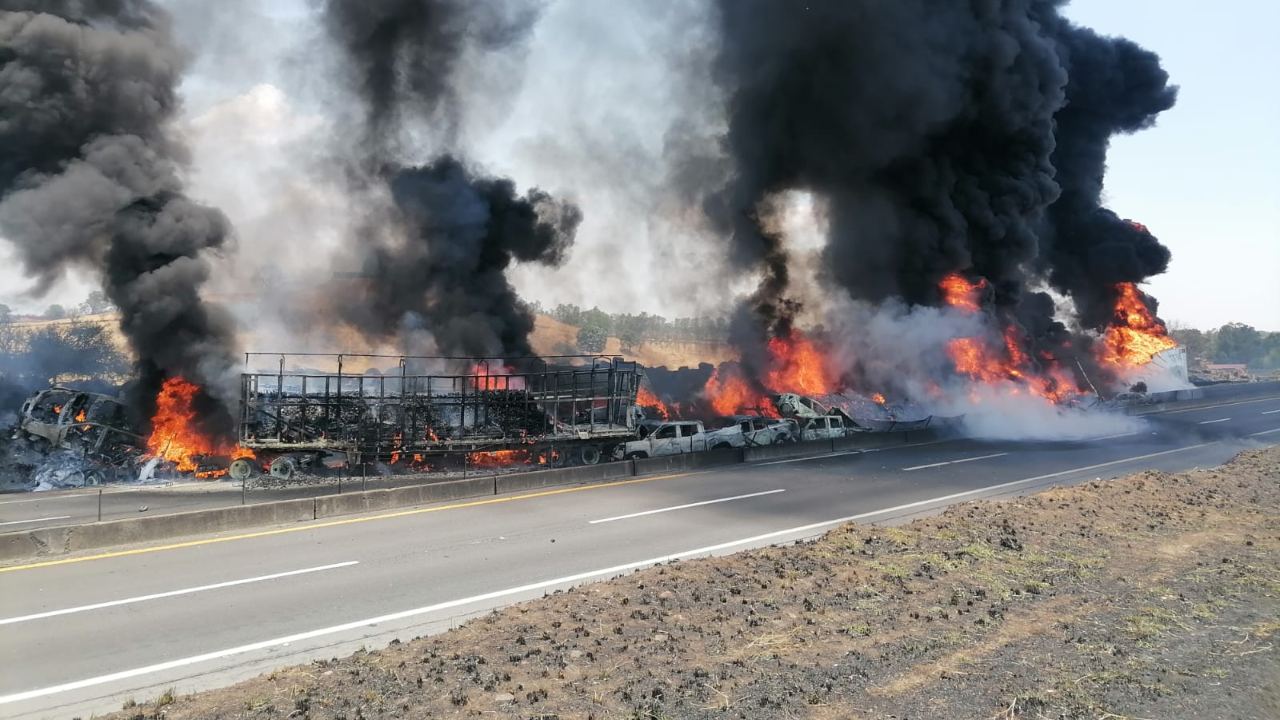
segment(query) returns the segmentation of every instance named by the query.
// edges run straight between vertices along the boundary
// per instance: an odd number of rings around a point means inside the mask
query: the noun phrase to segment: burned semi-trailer
[[[567,356],[506,359],[352,355],[313,356],[269,355],[277,361],[274,370],[248,370],[242,374],[238,442],[257,456],[235,460],[230,468],[231,477],[243,480],[262,470],[285,480],[299,473],[374,463],[427,470],[479,464],[592,465],[610,458],[616,445],[635,436],[640,416],[635,402],[643,373],[638,365],[615,356]],[[327,361],[334,370],[294,369],[301,363],[313,364]],[[247,357],[247,361],[261,361],[262,354]],[[378,369],[377,364],[394,365],[390,370]]]

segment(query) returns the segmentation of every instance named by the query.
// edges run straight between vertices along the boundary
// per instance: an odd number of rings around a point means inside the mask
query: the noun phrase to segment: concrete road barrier
[[[318,497],[314,499],[316,519],[392,509],[431,503],[495,495],[495,478],[490,476],[395,488],[374,490]]]
[[[74,526],[41,529],[0,536],[0,561],[46,555],[55,555],[91,549],[156,541],[189,535],[213,533],[224,531],[313,520],[315,504],[311,498],[143,517]]]
[[[634,460],[636,475],[662,474],[735,464],[744,462],[744,448],[724,448],[720,449],[649,458],[638,458]]]
[[[822,455],[832,452],[832,439],[810,441],[745,448],[744,461],[749,463],[769,460],[808,457]]]
[[[474,478],[303,499],[270,502],[113,521],[0,534],[0,562],[63,554],[75,551],[163,540],[186,536],[273,525],[523,491],[553,486],[605,482],[641,475],[670,473],[741,463],[816,456],[858,449],[876,449],[946,437],[946,430],[931,428],[908,432],[862,433],[843,438],[740,449],[725,449],[629,461]],[[1176,393],[1169,400],[1129,410],[1143,413],[1174,407],[1193,409],[1199,405],[1280,393],[1280,381],[1209,387]]]
[[[527,491],[545,487],[600,482],[631,477],[634,473],[631,462],[623,461],[587,466],[569,467],[495,476],[495,494]]]

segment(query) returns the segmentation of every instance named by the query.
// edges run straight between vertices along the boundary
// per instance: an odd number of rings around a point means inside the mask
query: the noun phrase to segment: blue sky
[[[1192,0],[1074,0],[1065,12],[1071,18],[1104,34],[1123,35],[1158,53],[1180,91],[1178,104],[1147,131],[1113,140],[1105,189],[1110,204],[1120,215],[1145,223],[1174,253],[1168,273],[1153,280],[1148,288],[1161,300],[1161,316],[1170,321],[1208,329],[1230,321],[1245,322],[1265,330],[1280,331],[1280,105],[1276,76],[1280,69],[1280,47],[1275,33],[1280,24],[1280,3],[1269,0],[1225,0],[1215,3]]]

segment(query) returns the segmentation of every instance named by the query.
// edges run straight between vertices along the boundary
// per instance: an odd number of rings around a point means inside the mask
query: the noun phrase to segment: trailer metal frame
[[[270,452],[345,452],[358,458],[387,459],[396,455],[486,451],[621,441],[635,434],[636,420],[633,410],[642,375],[639,365],[618,356],[596,355],[494,358],[357,354],[247,353],[241,380],[238,436],[242,447]],[[357,359],[362,364],[395,361],[395,373],[350,373],[343,370]],[[337,371],[325,372],[293,367],[327,360]],[[252,364],[268,357],[276,360],[274,370],[252,369]],[[464,372],[424,372],[428,368],[464,368]]]

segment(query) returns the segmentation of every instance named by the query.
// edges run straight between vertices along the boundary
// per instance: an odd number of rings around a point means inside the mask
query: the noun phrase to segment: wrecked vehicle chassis
[[[88,457],[106,461],[119,461],[142,445],[143,438],[130,424],[126,409],[120,401],[111,396],[58,386],[35,392],[22,405],[17,431],[29,440],[47,446],[48,450],[61,449],[77,451]]]
[[[263,468],[282,479],[303,471],[376,462],[429,469],[465,460],[470,453],[505,453],[504,459],[554,467],[569,464],[595,464],[611,456],[615,445],[635,436],[637,419],[634,407],[641,377],[640,366],[617,357],[579,356],[517,359],[506,362],[467,358],[398,357],[396,372],[343,373],[343,364],[379,356],[336,356],[338,371],[285,370],[291,356],[283,355],[275,372],[244,372],[241,377],[239,444],[255,452],[258,461],[238,460],[230,468],[232,477],[243,479]],[[464,367],[464,372],[430,373],[419,368]]]

